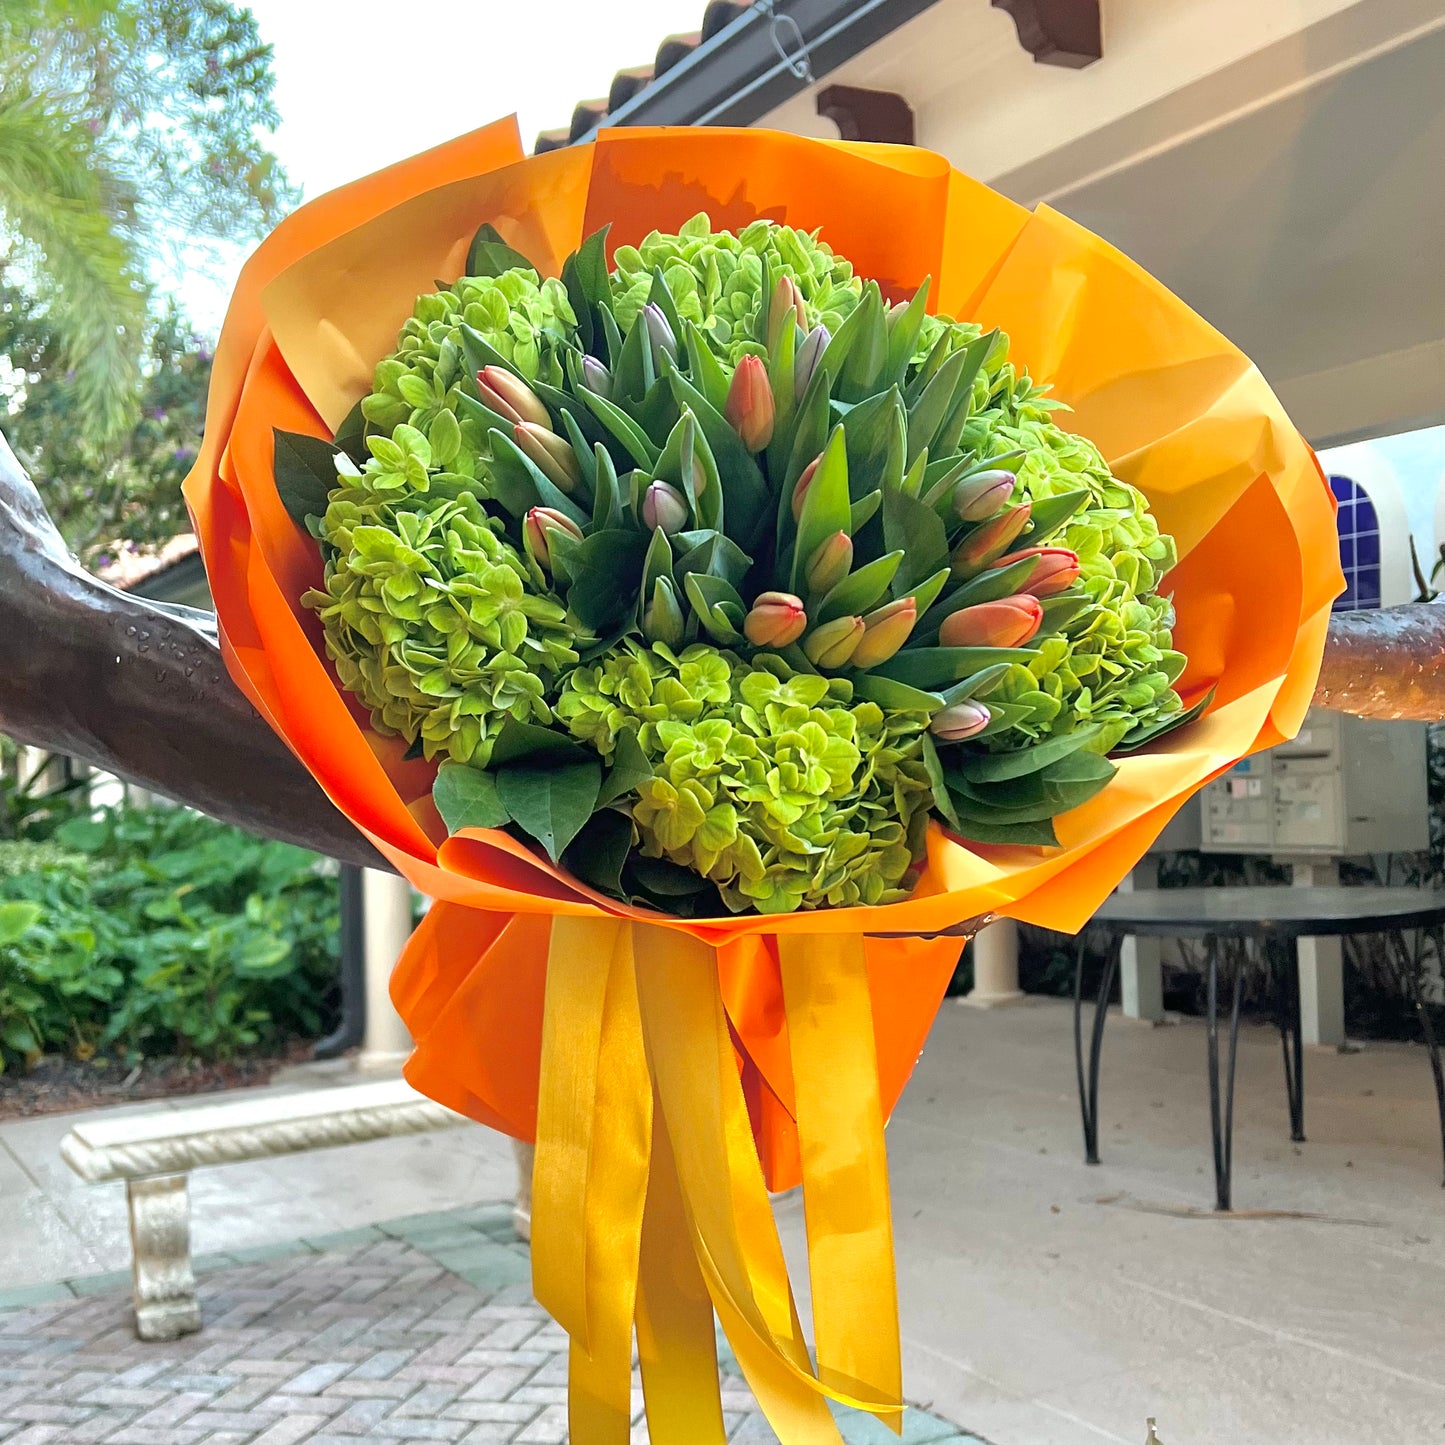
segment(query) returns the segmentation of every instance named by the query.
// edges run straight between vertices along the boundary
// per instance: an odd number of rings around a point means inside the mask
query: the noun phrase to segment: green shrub
[[[102,1048],[130,1056],[180,1055],[212,1060],[281,1046],[295,1037],[317,1037],[333,1023],[330,999],[337,975],[338,921],[335,870],[303,849],[258,839],[177,807],[121,808],[61,823],[50,841],[0,843],[0,1069],[43,1053],[68,1053],[84,1059]]]

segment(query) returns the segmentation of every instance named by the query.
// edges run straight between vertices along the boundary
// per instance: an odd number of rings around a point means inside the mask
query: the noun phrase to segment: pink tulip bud
[[[641,510],[643,523],[650,529],[661,528],[665,534],[670,535],[682,529],[690,518],[687,503],[681,492],[667,482],[655,481],[648,486],[643,498]]]
[[[724,415],[751,453],[761,452],[772,438],[775,418],[774,402],[765,367],[760,358],[749,353],[740,359],[729,387],[724,408]]]
[[[649,302],[644,305],[641,315],[647,330],[655,364],[660,364],[660,358],[663,353],[675,360],[677,355],[677,342],[671,327],[664,313],[656,303]]]
[[[935,714],[930,722],[930,731],[944,741],[953,742],[962,741],[975,736],[984,730],[992,720],[989,710],[979,703],[965,701],[945,707]]]
[[[989,566],[1006,552],[1027,525],[1031,511],[1030,503],[1024,502],[1005,511],[971,531],[953,551],[951,561],[953,576],[968,575]]]
[[[814,630],[803,642],[804,653],[815,666],[830,669],[841,668],[849,663],[863,639],[866,628],[862,617],[852,616],[833,620]]]
[[[1008,502],[1016,482],[1015,473],[993,469],[960,481],[954,490],[953,503],[955,510],[962,520],[970,522],[981,522],[993,516]]]
[[[817,546],[805,567],[805,576],[809,591],[813,596],[823,596],[845,578],[851,571],[854,553],[853,541],[846,532],[838,531]]]
[[[779,277],[771,295],[767,331],[767,345],[770,352],[775,349],[785,324],[792,320],[801,328],[806,328],[806,316],[804,298],[795,280],[790,275],[784,274]]]
[[[743,630],[748,640],[758,647],[784,647],[796,641],[802,634],[807,624],[807,617],[802,600],[791,594],[773,591],[760,594],[744,619]]]
[[[812,482],[821,461],[821,455],[807,465],[796,481],[791,503],[792,513],[795,521],[800,520],[806,492]]]
[[[583,385],[594,394],[610,399],[612,388],[612,377],[608,367],[595,357],[589,355],[584,357],[581,363],[581,377]]]
[[[529,510],[524,517],[523,529],[525,542],[532,556],[543,569],[550,572],[552,564],[550,539],[559,532],[580,541],[583,536],[581,528],[570,518],[558,510],[544,507],[537,507]]]
[[[825,325],[819,324],[810,331],[797,350],[794,366],[794,398],[801,399],[832,336]]]
[[[977,604],[952,612],[940,626],[939,641],[945,647],[994,647],[1011,648],[1021,646],[1036,634],[1043,621],[1043,611],[1038,599],[1025,593],[995,601]]]
[[[546,407],[526,383],[505,368],[490,364],[478,373],[477,380],[482,399],[488,406],[516,424],[531,423],[550,429],[551,419]]]
[[[581,481],[581,468],[570,444],[547,427],[529,422],[524,422],[514,427],[514,437],[518,446],[533,464],[564,493],[572,493]]]
[[[1001,557],[993,566],[999,568],[1030,558],[1035,559],[1036,565],[1019,591],[1038,597],[1052,596],[1067,589],[1081,575],[1078,555],[1067,548],[1036,547],[1021,550]]]
[[[856,668],[867,668],[876,666],[896,654],[907,640],[917,620],[916,600],[912,596],[890,602],[863,617],[865,632],[850,660]]]

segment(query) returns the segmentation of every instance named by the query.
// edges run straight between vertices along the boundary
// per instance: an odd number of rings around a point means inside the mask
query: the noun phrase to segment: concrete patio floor
[[[1272,1029],[1246,1027],[1241,1037],[1235,1135],[1235,1217],[1214,1217],[1202,1026],[1152,1028],[1111,1017],[1103,1053],[1101,1167],[1082,1165],[1068,1007],[1034,999],[1016,1008],[984,1013],[946,1004],[890,1133],[908,1397],[996,1445],[1141,1445],[1151,1414],[1166,1445],[1397,1445],[1401,1439],[1445,1439],[1445,1205],[1433,1095],[1422,1049],[1379,1044],[1354,1054],[1312,1050],[1306,1058],[1306,1145],[1290,1144],[1278,1040]],[[475,1128],[202,1172],[192,1178],[196,1251],[227,1254],[417,1214],[506,1200],[514,1183],[508,1141]],[[0,1124],[0,1291],[117,1269],[127,1262],[121,1190],[81,1186],[58,1159],[57,1146],[72,1117]],[[800,1200],[781,1198],[777,1211],[796,1259],[803,1226]]]

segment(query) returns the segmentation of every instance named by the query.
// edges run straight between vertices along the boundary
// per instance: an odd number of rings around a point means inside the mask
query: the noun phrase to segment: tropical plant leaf
[[[653,776],[654,769],[640,746],[635,731],[625,729],[618,734],[610,767],[603,780],[596,806],[602,808],[632,792],[643,782]]]
[[[602,777],[601,762],[592,756],[584,761],[555,765],[510,764],[496,768],[496,785],[499,798],[517,826],[539,842],[555,863],[595,810]]]
[[[618,809],[602,807],[589,818],[563,853],[562,864],[581,882],[608,896],[625,901],[629,898],[622,884],[622,875],[633,841],[633,822],[626,813]]]
[[[536,272],[536,268],[529,259],[506,243],[494,226],[485,222],[475,234],[469,248],[466,260],[466,276],[498,277],[511,269],[521,268]]]
[[[454,834],[465,828],[493,829],[503,827],[511,817],[499,798],[494,773],[466,764],[446,761],[439,769],[433,787],[433,800],[449,832]]]
[[[275,428],[273,434],[275,483],[279,497],[288,514],[297,525],[305,529],[308,517],[324,515],[330,493],[339,483],[334,459],[343,452],[325,439]]]

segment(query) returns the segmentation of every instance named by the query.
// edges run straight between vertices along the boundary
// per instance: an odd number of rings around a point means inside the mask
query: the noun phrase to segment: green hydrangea
[[[649,297],[655,269],[660,268],[682,318],[695,322],[722,353],[735,362],[745,349],[758,349],[747,337],[761,302],[765,256],[770,256],[797,281],[805,302],[809,327],[821,322],[834,333],[857,303],[864,287],[849,262],[812,234],[764,220],[754,222],[737,235],[712,232],[707,214],[701,213],[685,223],[676,236],[652,232],[638,247],[620,246],[615,251],[612,289],[618,326],[625,332]]]
[[[361,414],[372,427],[388,433],[403,423],[425,433],[434,450],[461,474],[474,475],[483,446],[483,424],[458,412],[460,384],[467,370],[459,332],[463,322],[478,332],[528,380],[560,384],[563,372],[559,348],[573,339],[576,322],[564,285],[554,278],[539,280],[535,272],[515,269],[494,277],[462,277],[451,288],[421,296],[401,331],[396,350],[376,367],[372,392],[361,401]]]
[[[778,914],[802,908],[888,903],[907,896],[906,880],[919,856],[932,795],[922,753],[926,714],[884,711],[873,703],[855,701],[847,680],[791,672],[778,658],[762,657],[749,666],[730,654],[695,645],[676,655],[664,646],[626,643],[595,664],[576,668],[566,679],[555,712],[571,732],[609,758],[623,729],[633,731],[655,774],[640,786],[633,813],[645,856],[667,858],[716,882],[728,908]]]
[[[343,685],[368,705],[376,730],[418,744],[427,758],[443,756],[484,766],[506,717],[547,724],[552,716],[547,700],[563,670],[577,662],[574,631],[561,604],[547,595],[541,573],[501,536],[501,524],[485,514],[468,480],[453,473],[431,473],[432,448],[421,431],[403,423],[392,437],[368,437],[371,456],[364,468],[341,473],[319,526],[326,559],[324,586],[302,599],[322,618],[327,648]]]

